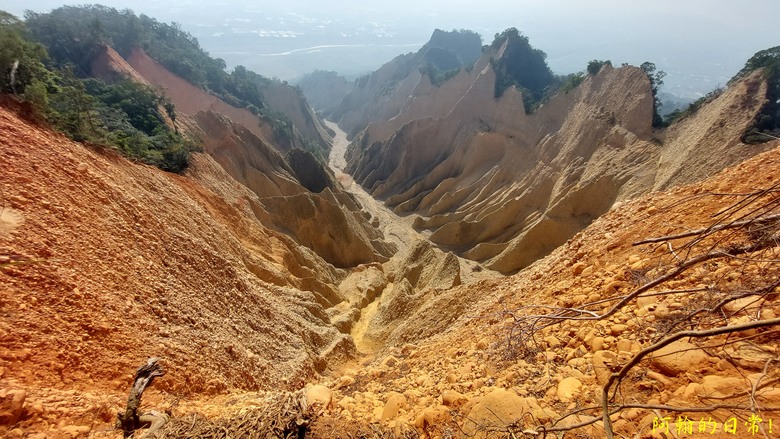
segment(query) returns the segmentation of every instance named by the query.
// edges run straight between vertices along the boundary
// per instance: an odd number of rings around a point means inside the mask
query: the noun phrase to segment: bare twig
[[[780,220],[780,214],[759,218],[754,218],[730,223],[711,226],[707,228],[698,229],[683,233],[652,238],[639,241],[633,243],[634,246],[650,243],[654,243],[700,235],[707,233],[712,233],[723,230],[741,227],[747,225],[758,224],[777,221]]]
[[[603,419],[608,438],[612,439],[611,422],[608,409],[610,389],[615,382],[620,382],[632,368],[638,364],[646,356],[682,338],[701,338],[742,331],[780,325],[780,318],[761,320],[737,325],[733,325],[704,330],[681,331],[671,335],[656,343],[645,348],[632,357],[630,361],[622,367],[620,371],[610,375],[602,390],[602,395]]]
[[[533,320],[535,329],[539,330],[564,321],[602,320],[612,315],[621,309],[632,300],[654,287],[674,278],[691,267],[700,263],[728,255],[745,254],[766,248],[763,243],[750,243],[745,245],[723,250],[717,250],[693,257],[687,260],[668,273],[642,285],[623,297],[615,304],[601,314],[595,314],[591,311],[578,308],[562,308],[558,314],[546,314],[516,317],[516,321],[524,321]],[[536,323],[542,320],[550,320],[550,322],[537,327]]]

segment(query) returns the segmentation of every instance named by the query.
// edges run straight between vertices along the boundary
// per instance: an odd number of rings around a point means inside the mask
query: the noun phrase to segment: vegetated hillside
[[[447,84],[447,80],[462,70],[470,70],[482,51],[476,50],[481,44],[481,38],[474,32],[463,30],[446,32],[437,29],[428,43],[415,54],[400,55],[371,74],[357,79],[351,92],[347,94],[338,106],[324,116],[334,121],[351,136],[363,129],[372,121],[389,119],[403,112],[403,106],[417,84],[424,79],[436,85]]]
[[[399,213],[416,213],[415,227],[429,231],[432,242],[501,272],[512,273],[550,252],[618,202],[655,189],[696,180],[766,149],[761,145],[747,146],[739,140],[764,105],[767,87],[765,78],[757,70],[743,77],[694,116],[665,131],[653,130],[653,98],[647,74],[637,67],[612,68],[609,64],[546,100],[529,115],[527,95],[538,77],[550,76],[545,64],[541,73],[522,73],[523,62],[515,58],[524,53],[543,61],[522,37],[501,34],[476,63],[473,71],[463,71],[436,89],[414,73],[397,81],[406,85],[379,103],[370,117],[379,113],[352,142],[347,168],[356,181]],[[392,69],[398,63],[394,60],[379,70]]]
[[[260,117],[248,109],[233,106],[182,79],[151,58],[139,47],[131,52],[126,62],[147,81],[155,86],[160,87],[182,113],[191,116],[200,111],[215,111],[246,127],[256,135],[280,151],[288,151],[294,148],[306,149],[321,157],[327,153],[327,134],[320,121],[300,96],[291,87],[274,84],[263,87],[275,105],[275,110],[264,111]],[[299,125],[310,137],[302,137]]]
[[[197,40],[177,25],[167,25],[145,15],[136,16],[131,10],[118,10],[99,5],[64,6],[45,13],[26,12],[24,24],[32,37],[44,44],[53,60],[60,65],[72,64],[78,77],[91,76],[94,59],[107,44],[125,58],[138,60],[138,53],[145,53],[172,73],[190,83],[193,88],[204,90],[229,106],[244,109],[248,115],[245,125],[252,130],[259,122],[259,116],[273,133],[273,141],[276,146],[286,150],[296,147],[305,148],[323,157],[327,155],[327,135],[316,117],[294,89],[285,83],[263,77],[239,65],[228,74],[223,60],[210,57],[199,45]]]
[[[148,84],[121,76],[116,77],[101,71],[99,77],[77,77],[75,63],[84,57],[77,46],[69,49],[71,57],[57,60],[49,59],[47,47],[32,40],[31,32],[26,23],[0,10],[0,38],[3,48],[0,57],[3,73],[0,83],[1,92],[15,95],[29,104],[29,109],[39,120],[44,121],[74,139],[114,147],[127,156],[172,172],[180,172],[187,166],[189,153],[198,147],[177,132],[173,119],[175,115],[173,105]],[[108,56],[104,46],[97,46],[91,54],[90,62]]]
[[[359,205],[340,189],[325,166],[324,157],[329,148],[327,132],[300,94],[285,84],[264,79],[238,66],[229,76],[223,71],[206,70],[222,79],[209,79],[206,84],[225,86],[219,97],[172,73],[137,45],[143,42],[152,50],[164,56],[173,50],[212,66],[212,60],[195,45],[190,51],[164,45],[179,44],[185,36],[181,30],[173,29],[162,42],[145,40],[145,34],[167,27],[147,17],[139,19],[130,13],[99,7],[67,8],[45,15],[29,14],[30,27],[54,48],[63,63],[71,54],[51,35],[78,40],[86,46],[76,53],[84,71],[96,78],[72,79],[85,86],[86,91],[108,89],[105,94],[120,105],[141,100],[138,92],[134,99],[122,97],[114,99],[111,91],[121,85],[125,88],[152,87],[165,94],[165,111],[169,119],[160,118],[177,137],[182,133],[204,147],[236,180],[244,184],[265,202],[265,207],[259,205],[253,210],[267,225],[289,235],[301,245],[307,246],[336,266],[345,267],[387,259],[393,251],[364,216]],[[89,35],[90,42],[81,41],[83,30],[64,20],[72,17],[77,23],[90,17],[100,23],[120,25],[132,23],[139,27],[121,38],[128,58],[124,59],[110,46],[99,41],[113,42],[121,35]],[[225,102],[223,98],[245,105],[237,96],[263,98],[261,110],[250,104],[243,108]],[[150,99],[146,110],[155,110],[163,104]],[[136,137],[120,137],[128,146],[137,144]],[[323,238],[329,235],[345,237],[339,241]],[[201,74],[189,73],[190,78],[199,78]],[[138,119],[143,123],[148,117],[143,114]],[[237,87],[236,95],[227,93]],[[140,111],[134,108],[131,114],[136,115]],[[149,128],[150,135],[158,132]],[[102,93],[91,93],[101,98]]]
[[[380,233],[369,222],[358,203],[342,190],[320,159],[307,150],[299,148],[280,151],[272,146],[275,130],[269,132],[256,122],[255,116],[245,109],[236,108],[206,93],[173,74],[138,49],[132,52],[129,62],[146,80],[165,89],[172,101],[187,117],[182,117],[184,127],[204,144],[204,149],[237,181],[259,196],[260,205],[253,206],[253,211],[265,224],[291,236],[301,245],[311,248],[330,263],[342,268],[351,267],[359,264],[386,260],[394,251],[393,247],[385,243]],[[296,101],[289,105],[308,105],[295,93]],[[344,239],[333,240],[329,236],[339,236]]]
[[[307,100],[318,113],[326,115],[330,113],[343,99],[351,90],[353,83],[338,75],[338,73],[333,71],[324,71],[318,70],[306,75],[298,81],[297,85],[301,90]]]

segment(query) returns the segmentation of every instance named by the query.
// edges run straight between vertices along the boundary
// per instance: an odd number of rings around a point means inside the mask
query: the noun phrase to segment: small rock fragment
[[[582,382],[578,379],[574,377],[567,377],[561,381],[558,385],[556,394],[559,399],[564,402],[568,402],[574,399],[581,391],[583,386]]]
[[[407,404],[406,397],[402,394],[395,392],[391,392],[383,409],[381,416],[381,421],[385,422],[395,418],[399,415],[399,413],[402,408],[406,408]]]
[[[307,405],[320,404],[324,408],[328,408],[331,406],[333,399],[333,393],[328,387],[321,385],[315,385],[306,390],[306,397]]]

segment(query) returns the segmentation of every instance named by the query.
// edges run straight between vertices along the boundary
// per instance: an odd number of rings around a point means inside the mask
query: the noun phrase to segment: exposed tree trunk
[[[164,371],[158,362],[159,358],[151,358],[135,372],[135,379],[128,397],[127,405],[124,412],[118,413],[118,427],[122,429],[125,438],[131,437],[136,429],[145,423],[142,421],[150,422],[150,419],[143,419],[137,412],[141,402],[142,395],[145,389],[152,384],[154,378],[164,375]]]

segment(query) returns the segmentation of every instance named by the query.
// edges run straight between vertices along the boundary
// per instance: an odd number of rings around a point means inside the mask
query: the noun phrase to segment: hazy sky
[[[417,50],[434,29],[468,28],[480,32],[486,45],[491,42],[494,34],[513,26],[529,37],[531,44],[548,53],[548,62],[557,74],[583,70],[589,59],[611,59],[615,65],[626,62],[637,65],[648,59],[667,72],[666,90],[680,94],[705,93],[718,85],[723,85],[756,51],[780,44],[777,21],[780,16],[780,0],[661,0],[647,1],[625,0],[400,0],[380,2],[361,0],[319,1],[307,0],[287,0],[268,2],[213,0],[143,0],[132,2],[105,0],[102,4],[146,14],[165,22],[176,21],[197,38],[203,47],[213,55],[225,59],[229,66],[242,64],[265,75],[289,80],[317,67],[355,75],[372,70],[398,54]],[[19,15],[26,9],[43,12],[64,4],[63,0],[0,0],[0,9]]]

